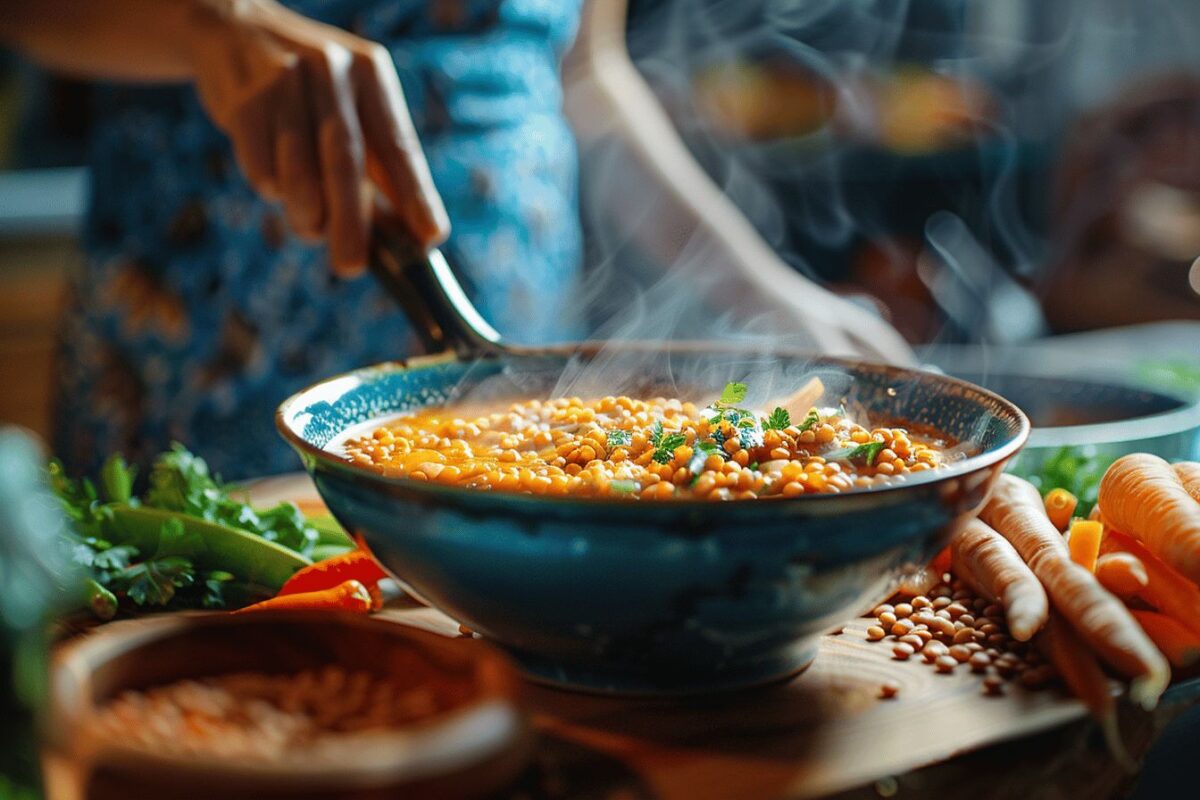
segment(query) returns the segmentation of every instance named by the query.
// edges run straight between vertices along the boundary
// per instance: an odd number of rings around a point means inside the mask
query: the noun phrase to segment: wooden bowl
[[[54,657],[53,692],[46,763],[48,796],[209,798],[216,797],[383,797],[402,792],[405,797],[469,797],[491,792],[516,777],[532,754],[532,735],[519,701],[519,680],[505,659],[482,642],[444,637],[381,619],[331,613],[280,612],[247,615],[175,614],[111,624],[61,649]],[[336,758],[256,762],[155,752],[124,741],[99,741],[88,722],[101,706],[123,691],[236,672],[286,674],[333,665],[403,681],[416,657],[432,665],[439,679],[461,683],[464,698],[459,705],[413,724],[386,731],[361,748],[343,748]]]

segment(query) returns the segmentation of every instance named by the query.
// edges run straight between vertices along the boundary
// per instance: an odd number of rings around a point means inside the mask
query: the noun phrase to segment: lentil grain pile
[[[1048,685],[1057,678],[1057,673],[1031,643],[1017,641],[1010,636],[1004,621],[1004,612],[1000,606],[977,596],[947,572],[942,582],[924,595],[882,604],[871,610],[875,622],[866,629],[867,640],[891,644],[893,659],[908,660],[918,656],[939,673],[951,674],[962,667],[981,676],[981,691],[990,696],[1003,695],[1006,681],[1018,681],[1024,688],[1037,689]],[[886,697],[896,696],[894,691],[882,695]]]
[[[447,682],[399,683],[360,671],[352,672],[332,666],[290,675],[236,673],[200,680],[186,680],[141,691],[126,691],[105,705],[89,724],[100,740],[121,741],[159,752],[243,760],[282,760],[306,757],[323,742],[335,737],[401,727],[456,706],[466,688]]]
[[[879,486],[943,464],[947,442],[934,435],[920,436],[905,428],[881,427],[869,428],[850,420],[843,409],[811,409],[803,420],[795,420],[781,407],[764,416],[737,406],[745,397],[744,384],[729,384],[719,401],[700,409],[694,403],[660,397],[648,400],[612,396],[586,401],[577,397],[516,403],[504,411],[463,418],[453,408],[428,410],[396,419],[366,435],[349,440],[343,450],[348,460],[394,475],[481,490],[593,497],[626,497],[646,500],[688,498],[722,501],[837,493]]]

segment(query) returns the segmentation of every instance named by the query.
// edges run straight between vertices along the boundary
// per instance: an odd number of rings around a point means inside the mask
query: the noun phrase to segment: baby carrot
[[[239,613],[272,610],[303,610],[307,611],[340,610],[366,613],[372,609],[372,597],[364,585],[356,580],[348,580],[332,588],[316,591],[278,596],[241,609],[232,613]]]
[[[950,546],[947,546],[938,553],[931,562],[928,569],[937,575],[940,580],[941,575],[950,570],[952,562],[952,554]]]
[[[1197,502],[1200,502],[1200,462],[1181,462],[1173,465],[1173,469],[1184,488]]]
[[[1048,493],[1043,501],[1047,515],[1058,530],[1065,531],[1070,523],[1078,504],[1076,496],[1067,490],[1060,488],[1055,488]]]
[[[981,514],[981,519],[1009,541],[1041,582],[1054,606],[1103,660],[1123,675],[1132,679],[1130,697],[1146,709],[1154,707],[1169,681],[1170,670],[1166,660],[1132,618],[1123,604],[1099,584],[1092,573],[1071,561],[1067,543],[1046,516],[1041,496],[1030,483],[1005,473],[998,481],[991,499]]]
[[[298,571],[286,581],[278,593],[279,596],[317,591],[334,587],[348,580],[356,580],[369,588],[387,575],[370,554],[362,550],[356,550],[315,563]]]
[[[1191,497],[1170,465],[1159,457],[1142,452],[1121,457],[1109,468],[1101,480],[1099,498],[1106,523],[1140,540],[1154,554],[1193,582],[1200,582],[1200,504]]]
[[[1126,602],[1142,593],[1149,584],[1149,577],[1145,566],[1141,560],[1130,553],[1112,552],[1100,556],[1097,560],[1095,573],[1101,585]]]
[[[1200,637],[1169,616],[1151,611],[1134,610],[1130,612],[1175,668],[1185,668],[1194,664],[1200,659]]]
[[[1107,558],[1109,554],[1127,554],[1137,559],[1141,564],[1147,577],[1147,584],[1136,593],[1136,597],[1160,612],[1170,616],[1200,636],[1200,588],[1173,570],[1156,557],[1134,538],[1110,528],[1106,530],[1102,545],[1103,558]]]
[[[1099,552],[1101,537],[1103,533],[1103,524],[1095,521],[1077,520],[1070,525],[1068,546],[1072,561],[1084,567],[1090,572],[1094,572],[1096,562]]]
[[[987,597],[1000,603],[1005,610],[1010,631],[1015,639],[1027,642],[1045,622],[1049,612],[1048,598],[1041,584],[1007,539],[978,519],[969,522],[951,539],[952,571]]]
[[[1053,664],[1072,693],[1083,702],[1099,723],[1111,754],[1127,771],[1133,771],[1133,761],[1129,756],[1120,737],[1115,703],[1108,679],[1095,657],[1079,638],[1075,630],[1057,613],[1052,613],[1035,641],[1040,651]]]

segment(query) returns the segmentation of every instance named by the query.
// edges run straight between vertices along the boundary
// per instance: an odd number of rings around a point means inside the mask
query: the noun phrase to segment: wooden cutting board
[[[597,697],[530,685],[528,697],[536,725],[550,741],[569,742],[596,759],[619,764],[628,772],[620,796],[693,799],[738,797],[817,797],[885,780],[978,748],[1044,731],[1087,717],[1081,704],[1056,690],[1028,691],[1008,683],[1003,697],[984,696],[980,678],[963,667],[942,675],[918,658],[902,662],[892,658],[890,644],[868,642],[865,633],[867,619],[856,619],[822,638],[818,656],[809,670],[780,686],[717,697],[670,701]],[[256,505],[282,500],[320,502],[306,475],[295,475],[263,480],[251,489]],[[460,635],[457,623],[436,610],[407,601],[380,612],[389,619],[452,636]],[[896,698],[881,699],[878,691],[885,680],[901,686]]]

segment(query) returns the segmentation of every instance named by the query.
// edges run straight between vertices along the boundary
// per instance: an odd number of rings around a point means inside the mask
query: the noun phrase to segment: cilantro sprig
[[[311,553],[319,534],[294,504],[284,503],[265,509],[256,509],[236,498],[232,489],[210,474],[206,462],[177,444],[156,459],[148,479],[148,489],[140,496],[135,492],[136,470],[119,455],[111,455],[97,474],[97,480],[69,478],[60,462],[52,461],[47,468],[48,481],[71,525],[66,544],[72,558],[101,591],[106,591],[135,607],[222,608],[233,601],[229,593],[240,593],[241,604],[261,599],[262,588],[243,582],[227,571],[197,568],[194,557],[206,548],[198,533],[189,532],[188,519],[200,519],[256,535],[307,556]],[[150,544],[117,544],[123,537],[116,511],[140,508],[171,512]]]
[[[686,435],[681,433],[673,433],[664,436],[660,436],[658,443],[652,457],[655,462],[661,464],[669,464],[674,457],[674,450],[686,444],[687,440]]]
[[[790,413],[787,409],[780,407],[776,407],[767,418],[763,426],[765,430],[782,430],[790,427],[791,423]]]
[[[630,445],[632,440],[632,435],[630,431],[619,429],[608,430],[606,438],[607,446],[610,450],[617,447],[625,447]]]
[[[718,402],[722,405],[736,405],[745,401],[748,391],[747,384],[742,382],[729,382],[724,387]]]

